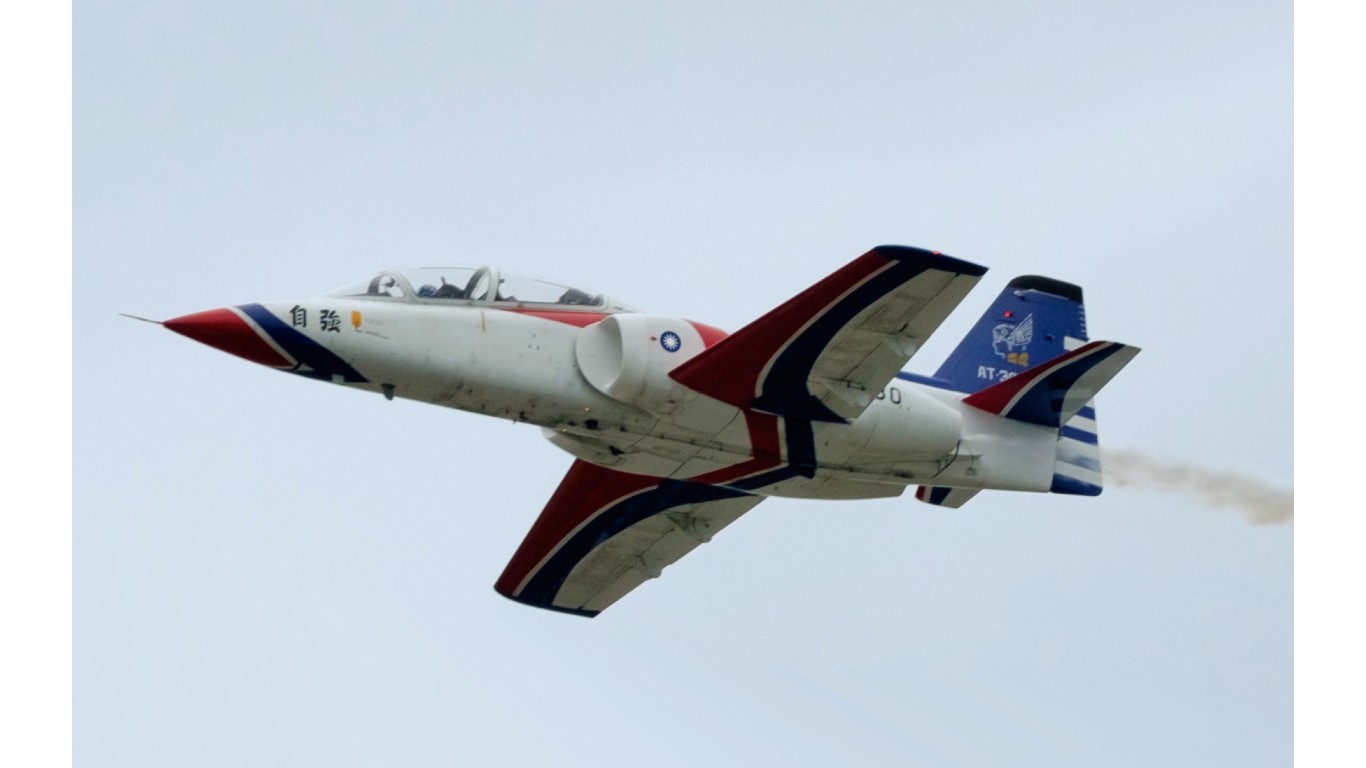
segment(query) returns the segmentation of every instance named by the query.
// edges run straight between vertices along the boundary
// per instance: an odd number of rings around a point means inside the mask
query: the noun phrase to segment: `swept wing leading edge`
[[[787,417],[823,421],[853,421],[866,408],[986,272],[986,268],[929,251],[901,246],[879,246],[672,371],[671,377],[686,386],[733,405]]]

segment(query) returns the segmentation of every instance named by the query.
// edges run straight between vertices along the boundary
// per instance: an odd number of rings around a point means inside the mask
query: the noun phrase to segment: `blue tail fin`
[[[1136,348],[1108,343],[1089,344],[1082,290],[1078,285],[1040,276],[1020,276],[1011,281],[933,377],[970,396],[964,401],[1010,418],[1059,427],[1052,493],[1098,495],[1103,489],[1095,409],[1090,397],[1137,353]],[[924,502],[956,507],[971,497],[945,493],[946,489],[922,487]],[[1067,352],[1078,353],[1060,360]]]
[[[1055,358],[1087,339],[1082,289],[1076,285],[1045,277],[1021,276],[1011,281],[996,300],[933,376],[961,392],[972,393],[1010,378],[1036,364]]]

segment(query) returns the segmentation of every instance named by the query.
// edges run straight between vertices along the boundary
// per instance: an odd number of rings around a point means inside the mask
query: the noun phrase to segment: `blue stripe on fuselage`
[[[245,313],[282,348],[299,363],[311,369],[289,371],[299,375],[321,380],[336,381],[339,376],[344,383],[366,383],[367,379],[344,360],[318,343],[286,324],[260,304],[247,304],[237,307]]]

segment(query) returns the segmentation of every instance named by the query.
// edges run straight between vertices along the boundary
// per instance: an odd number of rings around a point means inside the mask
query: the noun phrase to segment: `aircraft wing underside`
[[[879,246],[675,369],[670,375],[683,385],[730,404],[790,418],[837,422],[855,420],[987,271],[983,267],[929,251],[899,246]]]
[[[504,596],[533,606],[592,617],[681,558],[765,498],[728,487],[683,480],[664,479],[618,472],[579,460],[574,463],[494,586]]]

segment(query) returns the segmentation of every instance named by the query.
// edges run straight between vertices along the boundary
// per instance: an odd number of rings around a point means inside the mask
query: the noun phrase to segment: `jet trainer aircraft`
[[[1017,277],[1002,293],[932,377],[902,372],[904,366],[986,271],[983,267],[934,252],[901,246],[878,246],[733,334],[683,318],[648,314],[591,291],[494,269],[435,267],[390,271],[308,300],[213,309],[164,321],[168,329],[237,356],[280,370],[357,389],[535,424],[550,441],[577,458],[494,586],[499,593],[527,605],[592,617],[770,496],[827,499],[893,498],[915,484],[917,500],[957,508],[983,489],[1098,495],[1102,487],[1093,396],[1140,351],[1124,344],[1087,340],[1082,291],[1077,285],[1039,276]]]

